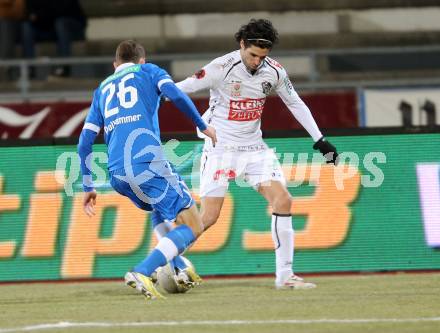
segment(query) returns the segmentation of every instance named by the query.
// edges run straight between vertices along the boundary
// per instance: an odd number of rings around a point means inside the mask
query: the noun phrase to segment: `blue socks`
[[[178,250],[178,254],[182,253],[195,239],[194,233],[190,227],[186,225],[180,225],[174,229],[166,234],[165,238],[169,239],[174,243]],[[170,261],[173,258],[169,258]]]
[[[195,239],[194,233],[192,232],[191,228],[186,225],[181,225],[166,234],[159,242],[156,247],[142,262],[135,266],[133,270],[149,277],[157,268],[166,265],[168,261],[175,259],[174,264],[177,268],[187,267],[181,258],[175,258],[178,254],[183,252]]]
[[[153,210],[150,217],[153,229],[155,231],[156,235],[159,240],[164,237],[165,237],[167,233],[171,230],[172,230],[171,223],[167,222],[164,222],[162,217],[160,215],[156,210]],[[182,270],[186,268],[187,266],[182,258],[178,255],[173,259],[169,262],[173,269],[178,268],[176,269]]]
[[[134,267],[133,271],[140,273],[146,276],[150,276],[154,272],[156,268],[163,266],[167,263],[167,260],[165,256],[160,250],[154,249],[143,261]]]
[[[177,256],[169,263],[171,263],[177,268],[180,270],[182,270],[186,268],[187,266],[186,264],[180,255],[178,256]]]

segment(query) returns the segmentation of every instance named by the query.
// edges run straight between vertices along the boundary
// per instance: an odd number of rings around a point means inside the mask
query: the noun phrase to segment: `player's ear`
[[[240,43],[240,48],[244,50],[245,49],[245,45],[244,40],[241,40]]]
[[[115,70],[118,66],[118,64],[115,60],[113,63],[114,68]]]
[[[144,58],[140,58],[139,60],[139,64],[145,64],[146,63],[146,59]]]

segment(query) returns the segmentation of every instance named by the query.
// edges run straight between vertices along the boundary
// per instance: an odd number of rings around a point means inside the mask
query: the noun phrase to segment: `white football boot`
[[[316,288],[316,284],[308,282],[306,282],[300,277],[294,274],[291,275],[291,276],[287,278],[287,280],[282,283],[280,283],[276,282],[275,285],[276,289],[309,289]]]

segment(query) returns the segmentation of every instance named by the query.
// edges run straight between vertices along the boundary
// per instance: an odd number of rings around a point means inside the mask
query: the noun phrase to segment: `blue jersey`
[[[160,147],[160,135],[158,119],[158,112],[161,95],[160,88],[162,84],[173,81],[166,71],[153,64],[134,65],[130,63],[120,66],[116,72],[103,81],[95,91],[91,108],[86,120],[84,128],[93,129],[103,128],[105,141],[108,147],[108,170],[115,170],[124,166],[124,157],[130,156],[132,165],[156,159],[162,159]]]
[[[178,89],[166,71],[153,64],[140,64],[127,63],[119,65],[114,74],[105,79],[95,91],[91,107],[79,139],[78,152],[80,157],[83,179],[84,191],[93,191],[90,157],[92,153],[92,146],[96,136],[103,127],[105,141],[108,147],[108,167],[109,171],[117,170],[141,163],[165,160],[160,143],[160,133],[158,119],[158,110],[162,94],[167,97],[184,113],[189,117],[200,130],[204,131],[207,127],[190,98]]]

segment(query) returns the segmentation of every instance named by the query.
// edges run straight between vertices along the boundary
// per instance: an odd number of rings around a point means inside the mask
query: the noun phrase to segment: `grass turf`
[[[318,284],[318,288],[310,290],[274,290],[272,279],[264,278],[236,279],[211,279],[185,295],[167,295],[167,300],[147,301],[133,289],[124,286],[122,282],[44,283],[0,285],[0,333],[9,332],[26,326],[44,324],[55,324],[60,322],[87,323],[92,326],[61,328],[41,328],[36,332],[184,332],[289,332],[340,332],[440,332],[440,320],[420,320],[424,318],[440,318],[440,273],[418,274],[402,274],[387,275],[363,275],[315,277],[307,279]],[[365,322],[342,322],[337,320],[351,320],[369,319]],[[139,327],[120,326],[125,324],[141,323]],[[104,327],[92,327],[98,322],[110,326]],[[316,322],[324,319],[336,320],[335,322]],[[404,320],[413,319],[417,321],[387,321],[391,319]],[[162,322],[155,326],[148,326],[153,322]],[[310,320],[301,323],[295,320]],[[293,322],[283,322],[283,320],[294,320]]]

